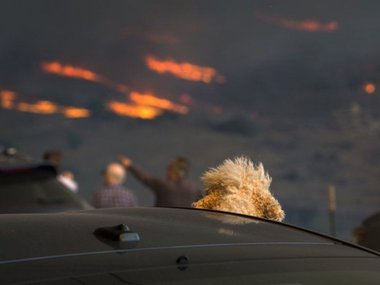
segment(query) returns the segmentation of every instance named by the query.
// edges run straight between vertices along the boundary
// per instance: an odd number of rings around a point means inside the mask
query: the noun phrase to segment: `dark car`
[[[378,212],[365,219],[361,224],[361,225],[354,229],[354,237],[357,243],[363,246],[376,250],[380,252],[380,212]]]
[[[8,151],[0,155],[0,213],[18,213],[41,212],[55,212],[73,210],[87,209],[91,207],[75,193],[71,191],[56,178],[58,174],[56,169],[53,165],[42,163],[36,163],[25,160],[13,153]]]
[[[380,257],[378,253],[342,241],[284,224],[257,218],[228,213],[194,209],[158,208],[129,208],[127,209],[102,209],[51,214],[34,214],[0,215],[0,284],[192,284],[367,284],[380,284]]]

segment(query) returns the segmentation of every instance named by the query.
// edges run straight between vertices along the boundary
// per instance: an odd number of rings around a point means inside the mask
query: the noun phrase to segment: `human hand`
[[[128,168],[132,166],[132,161],[129,157],[122,155],[119,156],[119,161],[122,166],[128,169]]]
[[[70,171],[64,171],[61,173],[61,177],[62,176],[68,179],[73,180],[74,180],[74,174]]]

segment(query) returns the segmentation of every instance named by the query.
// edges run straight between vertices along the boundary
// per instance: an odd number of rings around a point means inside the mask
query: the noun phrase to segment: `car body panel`
[[[224,276],[224,280],[231,280],[234,275],[243,282],[245,275],[247,279],[264,278],[271,273],[286,275],[290,278],[297,272],[321,274],[335,273],[338,279],[348,274],[353,267],[356,273],[352,280],[368,272],[367,277],[379,281],[380,256],[374,252],[362,249],[341,241],[276,222],[235,214],[193,209],[159,208],[131,208],[129,209],[105,209],[49,214],[9,214],[0,215],[0,273],[0,284],[16,284],[35,280],[39,282],[73,282],[73,278],[80,284],[99,284],[88,281],[112,278],[116,283],[123,279],[127,284],[167,284],[186,284],[193,280],[202,283],[208,281],[212,284]],[[121,224],[127,225],[129,231],[138,234],[138,240],[124,242],[111,240],[94,234],[95,230],[100,228],[114,226]]]

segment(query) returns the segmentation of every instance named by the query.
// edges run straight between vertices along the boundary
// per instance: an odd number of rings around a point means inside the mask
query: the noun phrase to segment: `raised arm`
[[[119,159],[120,163],[137,179],[144,184],[150,188],[155,192],[159,192],[164,191],[167,185],[165,181],[160,178],[147,174],[146,172],[137,167],[133,165],[133,161],[129,158],[125,156],[121,156]]]

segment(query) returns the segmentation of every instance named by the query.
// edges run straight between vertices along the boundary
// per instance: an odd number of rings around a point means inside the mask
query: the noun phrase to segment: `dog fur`
[[[264,218],[277,221],[283,221],[285,214],[279,203],[270,192],[269,188],[271,181],[271,177],[265,172],[262,163],[256,166],[248,159],[244,157],[238,157],[233,160],[227,159],[221,165],[216,168],[212,168],[205,173],[202,178],[204,184],[205,196],[193,204],[193,207],[198,208],[209,209],[232,212]]]

